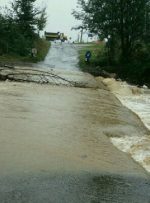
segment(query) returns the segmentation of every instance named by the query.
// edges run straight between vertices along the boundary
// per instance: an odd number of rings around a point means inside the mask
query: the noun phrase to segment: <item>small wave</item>
[[[150,172],[150,137],[148,136],[139,137],[133,136],[134,137],[124,136],[126,137],[116,138],[111,138],[111,141],[118,149],[131,155],[132,158],[138,162],[149,172]]]

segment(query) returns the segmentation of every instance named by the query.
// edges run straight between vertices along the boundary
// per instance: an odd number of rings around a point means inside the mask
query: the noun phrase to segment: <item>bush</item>
[[[37,58],[36,56],[35,61],[40,61],[44,60],[44,59],[48,52],[50,47],[50,42],[49,42],[44,39],[39,38],[34,42],[34,46],[37,50]]]
[[[19,56],[17,50],[16,53],[14,52],[8,54],[4,54],[1,56],[0,57],[0,62],[10,63],[13,64],[11,63],[26,62],[36,62],[44,60],[45,56],[46,56],[48,51],[50,47],[50,42],[47,41],[43,39],[36,39],[36,41],[35,41],[33,46],[36,48],[37,48],[37,55],[36,57],[32,57],[31,54],[31,48],[27,48],[30,46],[24,46],[22,50],[21,49],[21,48],[20,44],[17,49],[18,51],[20,47],[20,49],[22,52],[20,52]],[[25,54],[25,51],[27,55],[23,55]]]

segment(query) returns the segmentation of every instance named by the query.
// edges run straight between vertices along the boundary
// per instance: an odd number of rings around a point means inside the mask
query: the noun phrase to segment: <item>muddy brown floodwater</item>
[[[0,202],[97,202],[106,201],[113,202],[149,202],[149,193],[150,187],[149,182],[149,178],[145,171],[127,155],[117,150],[110,142],[107,136],[110,134],[132,133],[145,133],[146,130],[137,117],[121,105],[117,99],[107,91],[102,89],[97,90],[91,89],[49,86],[44,85],[13,83],[0,83],[0,182]]]
[[[49,85],[44,85],[29,83],[1,82],[0,85],[0,202],[5,203],[101,203],[105,202],[116,203],[150,203],[150,181],[149,174],[127,154],[120,151],[111,143],[109,138],[114,136],[131,135],[142,135],[149,132],[144,126],[136,115],[126,108],[122,106],[118,99],[112,94],[99,82],[98,86],[84,88]],[[91,76],[80,74],[75,73],[76,77],[82,76],[82,80],[88,80]],[[70,77],[67,71],[65,76]]]

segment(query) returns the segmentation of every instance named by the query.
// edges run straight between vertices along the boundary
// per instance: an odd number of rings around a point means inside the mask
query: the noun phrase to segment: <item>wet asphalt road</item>
[[[106,135],[139,134],[146,133],[146,130],[135,115],[122,106],[107,90],[99,89],[66,87],[44,86],[33,84],[6,83],[0,83],[0,184],[0,203],[106,203],[150,203],[150,178],[143,168],[133,161],[130,156],[119,151],[113,146]],[[44,63],[39,65],[48,68],[47,63],[52,64],[57,69],[63,69],[63,64],[65,64],[65,69],[70,71],[69,64],[72,70],[77,68],[77,51],[70,45],[54,45],[50,51]],[[62,46],[66,60],[61,63],[60,57]]]
[[[105,202],[114,203],[150,203],[149,185],[148,181],[143,179],[131,177],[126,177],[104,174],[89,174],[85,172],[80,174],[57,174],[51,175],[45,172],[42,174],[31,174],[27,176],[8,177],[4,179],[0,179],[4,183],[1,187],[0,192],[0,197],[1,203],[107,203]]]

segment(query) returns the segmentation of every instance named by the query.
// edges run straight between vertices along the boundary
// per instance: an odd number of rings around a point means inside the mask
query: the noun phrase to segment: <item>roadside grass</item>
[[[37,57],[33,58],[32,57],[33,62],[43,61],[45,58],[49,50],[51,45],[50,42],[49,42],[44,39],[40,39],[35,42],[35,47],[37,50]]]
[[[108,65],[107,50],[104,43],[95,44],[91,44],[91,43],[89,44],[85,44],[79,52],[79,65],[80,69],[84,72],[88,72],[96,76],[100,75],[101,70],[102,69],[100,68]],[[90,51],[92,55],[89,63],[88,64],[85,60],[85,57],[86,51]]]
[[[137,56],[135,56],[129,61],[125,63],[123,63],[119,60],[114,63],[110,63],[109,58],[108,52],[108,48],[104,45],[106,44],[100,43],[102,44],[89,44],[85,45],[80,49],[79,54],[79,66],[82,71],[90,73],[95,76],[101,76],[104,70],[105,71],[109,73],[115,73],[116,77],[128,82],[128,83],[137,85],[141,86],[146,85],[150,88],[150,59],[148,53],[139,52]],[[88,64],[85,60],[85,55],[86,51],[91,51],[92,55],[90,62]],[[120,56],[118,51],[116,58]]]
[[[90,65],[95,65],[95,64],[98,60],[98,58],[99,54],[103,53],[105,48],[105,46],[102,42],[102,44],[84,44],[83,48],[79,51],[80,58],[80,62],[81,68],[85,66],[83,65],[86,65],[85,59],[85,55],[86,51],[90,51],[92,55],[90,62]]]
[[[50,42],[49,42],[44,39],[39,39],[35,41],[35,47],[37,50],[37,55],[36,57],[32,57],[30,53],[28,56],[20,56],[16,54],[7,54],[0,56],[0,63],[4,63],[13,64],[22,62],[27,63],[36,63],[36,62],[44,60],[44,59],[46,56],[48,52],[51,45]]]

